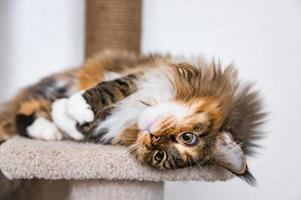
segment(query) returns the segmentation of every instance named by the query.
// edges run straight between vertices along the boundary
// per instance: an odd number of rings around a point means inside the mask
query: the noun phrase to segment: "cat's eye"
[[[196,144],[198,139],[198,138],[194,133],[190,132],[184,132],[186,133],[182,133],[179,137],[179,140],[183,143],[187,145],[190,145],[191,146]]]
[[[161,162],[165,157],[166,154],[164,150],[158,150],[154,155],[154,160],[158,161],[156,162]]]
[[[152,142],[156,142],[160,140],[160,136],[155,136],[157,135],[150,134],[150,135]]]

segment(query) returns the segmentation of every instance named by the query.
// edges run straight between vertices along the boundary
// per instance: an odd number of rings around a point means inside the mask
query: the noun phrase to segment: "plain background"
[[[196,55],[200,54],[209,59],[213,57],[218,58],[225,64],[233,61],[239,69],[241,79],[255,81],[261,90],[265,100],[266,109],[270,112],[269,120],[265,127],[268,133],[265,139],[260,142],[264,148],[260,149],[257,157],[249,160],[249,164],[258,181],[258,186],[253,188],[244,183],[239,179],[223,182],[208,183],[188,182],[166,183],[165,199],[170,200],[219,200],[248,199],[301,200],[301,134],[299,129],[301,114],[301,97],[300,93],[301,77],[301,0],[295,0],[179,0],[144,0],[143,23],[143,52],[169,52],[173,54]],[[83,60],[84,32],[84,5],[83,0],[54,0],[50,1],[30,0],[25,1],[17,0],[0,0],[0,100],[7,100],[21,87],[34,82],[44,76],[62,69],[80,64]]]

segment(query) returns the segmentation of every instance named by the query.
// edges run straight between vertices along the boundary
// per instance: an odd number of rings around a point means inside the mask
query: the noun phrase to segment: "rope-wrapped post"
[[[86,58],[92,55],[98,51],[105,49],[114,50],[124,50],[132,52],[139,53],[140,51],[141,29],[141,14],[142,6],[141,0],[86,0],[86,50],[85,48]]]

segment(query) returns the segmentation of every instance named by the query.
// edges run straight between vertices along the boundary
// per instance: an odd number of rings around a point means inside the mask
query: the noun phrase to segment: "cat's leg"
[[[59,128],[68,134],[68,135],[76,140],[78,135],[81,140],[83,138],[79,135],[77,130],[84,131],[84,137],[86,138],[90,136],[89,134],[93,131],[97,123],[104,118],[107,112],[112,105],[128,96],[134,92],[137,88],[136,82],[138,78],[139,74],[132,74],[120,78],[109,81],[105,81],[100,83],[94,87],[84,91],[79,92],[73,95],[67,100],[58,100],[53,104],[53,108],[52,117]],[[67,123],[63,123],[64,120]]]
[[[64,137],[57,126],[52,122],[51,111],[51,107],[53,100],[68,96],[76,90],[74,82],[74,78],[71,74],[67,73],[62,74],[54,75],[43,79],[36,84],[32,86],[27,88],[20,93],[20,97],[17,101],[17,107],[15,113],[15,123],[19,134],[28,137],[46,140],[60,140]]]
[[[63,136],[56,125],[52,122],[50,114],[51,101],[43,99],[32,99],[21,102],[19,108],[17,112],[16,119],[17,129],[20,135],[27,136],[33,138],[47,140],[62,140]]]
[[[59,128],[61,130],[73,139],[76,140],[82,140],[84,139],[84,135],[77,129],[77,122],[67,114],[67,105],[68,99],[66,98],[61,98],[63,99],[56,100],[52,105],[52,111],[51,113],[53,121]]]
[[[10,138],[14,135],[16,134],[16,130],[14,120],[15,122],[15,116],[14,111],[12,107],[14,107],[9,103],[5,104],[0,106],[0,144]]]
[[[123,99],[133,93],[137,88],[136,82],[138,78],[139,74],[131,74],[126,76],[116,79],[109,81],[105,81],[100,83],[94,87],[85,91],[82,91],[71,96],[68,101],[67,106],[67,110],[68,114],[80,124],[88,123],[93,121],[98,114],[102,109],[115,103]]]
[[[89,102],[85,98],[85,92],[86,94],[89,90],[85,90],[87,91],[81,91],[72,95],[68,100],[66,103],[66,111],[70,117],[74,119],[75,121],[81,125],[86,124],[84,123],[89,123],[94,121],[95,117],[94,111],[92,110],[92,106],[96,107],[96,105],[87,103]],[[90,97],[96,98],[95,92],[93,92],[93,96]],[[106,106],[107,105],[102,105],[101,109],[102,108]],[[90,90],[95,90],[95,88],[91,88]],[[103,83],[102,83],[98,85],[103,85]]]

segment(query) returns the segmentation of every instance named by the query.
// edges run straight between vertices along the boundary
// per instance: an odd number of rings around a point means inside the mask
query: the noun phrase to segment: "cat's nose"
[[[158,142],[160,140],[160,136],[155,135],[150,133],[150,137],[153,143],[154,142]]]

